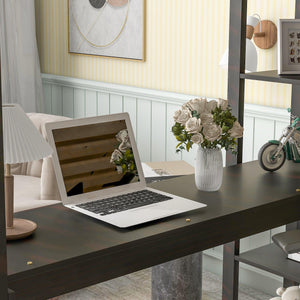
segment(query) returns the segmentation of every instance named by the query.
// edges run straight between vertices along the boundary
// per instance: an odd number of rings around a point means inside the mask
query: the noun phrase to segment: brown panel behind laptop
[[[53,130],[53,135],[56,146],[57,153],[60,163],[67,193],[74,188],[78,187],[82,189],[81,193],[96,190],[100,188],[104,185],[113,185],[121,180],[124,175],[117,172],[115,166],[110,161],[112,152],[116,149],[119,143],[115,137],[119,131],[126,128],[125,120],[121,120],[100,124],[85,125],[58,129]],[[76,191],[76,194],[81,192]]]
[[[114,150],[118,144],[118,142],[115,138],[116,133],[112,134],[114,135],[93,137],[82,140],[76,140],[68,141],[68,144],[57,143],[56,146],[58,155],[60,162],[64,163],[68,163],[68,162],[81,160],[83,158],[88,157],[93,158],[93,156],[100,157],[104,157],[110,155]]]
[[[103,122],[103,126],[99,126],[99,124],[93,124],[81,126],[77,126],[65,128],[57,129],[53,130],[54,139],[56,143],[85,138],[107,135],[113,134],[121,130],[126,128],[124,119],[119,121],[115,121],[104,123]]]

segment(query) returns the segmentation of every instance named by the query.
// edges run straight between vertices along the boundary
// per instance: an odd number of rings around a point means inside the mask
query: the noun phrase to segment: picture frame
[[[278,75],[291,74],[300,74],[300,19],[279,19],[278,34]]]
[[[139,61],[145,61],[145,18],[146,0],[68,0],[68,45],[69,53],[73,54],[90,55]]]

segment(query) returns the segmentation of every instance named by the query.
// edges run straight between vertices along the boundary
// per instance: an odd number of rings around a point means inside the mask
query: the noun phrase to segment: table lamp
[[[44,139],[22,109],[18,104],[3,104],[2,107],[3,129],[3,143],[5,171],[4,178],[5,197],[6,231],[7,240],[24,238],[32,234],[36,230],[37,224],[29,220],[13,218],[14,203],[14,178],[11,174],[10,168],[10,164],[27,162],[44,158],[52,153],[52,149],[48,143]]]

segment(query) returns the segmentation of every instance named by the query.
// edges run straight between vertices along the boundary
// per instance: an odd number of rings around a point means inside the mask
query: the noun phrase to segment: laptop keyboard
[[[172,199],[171,197],[164,195],[148,190],[144,190],[113,197],[82,204],[76,205],[78,207],[100,215],[102,216],[123,211],[139,207],[156,203]]]

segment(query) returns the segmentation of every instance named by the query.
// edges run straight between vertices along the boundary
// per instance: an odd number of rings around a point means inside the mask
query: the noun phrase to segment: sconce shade
[[[246,38],[246,55],[245,66],[245,70],[249,72],[256,72],[257,70],[257,60],[258,62],[257,55],[257,51],[254,45],[251,41],[250,39]],[[229,53],[228,47],[227,49],[220,60],[219,67],[224,68],[228,68],[228,51]],[[259,23],[259,19],[253,16],[248,16],[247,19],[247,25],[254,27]]]
[[[44,158],[52,153],[52,149],[48,143],[46,142],[22,109],[18,104],[2,104],[3,132],[4,162],[5,164],[9,164],[27,162]]]
[[[259,19],[257,17],[251,16],[247,16],[247,25],[249,25],[253,27],[254,27],[259,23]]]
[[[255,47],[253,43],[248,39],[246,39],[246,53],[245,70],[249,72],[256,72],[257,70],[257,61],[258,61],[256,48]],[[227,48],[221,59],[218,67],[225,68],[223,69],[228,68],[228,58],[229,52]]]
[[[258,60],[257,55],[257,51],[255,45],[248,39],[246,39],[246,56],[245,69],[250,72],[256,72],[257,70],[257,62]]]

